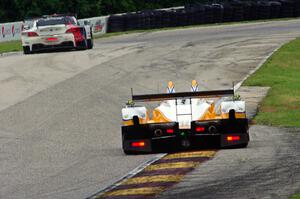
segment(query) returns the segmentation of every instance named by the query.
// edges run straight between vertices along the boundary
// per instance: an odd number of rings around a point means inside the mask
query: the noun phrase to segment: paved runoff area
[[[16,54],[0,57],[0,198],[19,199],[87,198],[112,184],[142,164],[156,157],[158,154],[131,156],[124,155],[121,148],[120,123],[121,108],[130,97],[130,88],[134,88],[134,92],[138,94],[164,92],[168,81],[173,79],[177,91],[189,91],[191,79],[197,79],[201,90],[232,88],[232,82],[239,82],[273,51],[288,41],[300,36],[300,20],[259,23],[197,28],[127,35],[97,40],[93,50],[35,54],[27,56]],[[286,196],[295,190],[299,181],[299,164],[296,144],[299,140],[296,132],[284,133],[287,131],[264,127],[251,127],[252,141],[247,149],[213,152],[205,157],[197,157],[209,152],[189,152],[166,156],[154,163],[119,187],[106,193],[105,197],[110,197],[140,193],[158,194],[170,187],[161,197],[170,198],[180,197],[193,198],[200,193],[203,198],[214,192],[214,198],[224,198],[224,190],[235,190],[234,182],[238,183],[239,193],[246,198],[264,198],[263,192],[274,193],[279,196]],[[149,180],[158,185],[143,187]],[[163,173],[174,168],[174,173]],[[230,169],[224,170],[225,165],[230,165]],[[136,190],[124,191],[126,187]],[[258,190],[257,196],[252,192]],[[219,184],[219,192],[215,191]],[[244,177],[250,181],[243,181]],[[248,189],[251,194],[246,195]],[[227,196],[236,196],[232,193]]]

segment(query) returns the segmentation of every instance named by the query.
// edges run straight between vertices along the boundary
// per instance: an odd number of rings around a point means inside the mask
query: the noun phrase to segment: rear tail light
[[[144,141],[141,141],[137,142],[132,142],[131,145],[133,147],[145,147],[145,145],[146,145]]]
[[[77,28],[71,28],[67,30],[66,33],[72,33],[76,32]]]
[[[199,126],[200,127],[196,127],[196,132],[204,132],[205,131],[205,127]]]
[[[73,27],[69,29],[65,32],[68,33],[72,33],[74,36],[76,42],[80,42],[84,40],[84,38],[80,28],[78,27]]]
[[[28,32],[27,35],[28,37],[32,37],[39,36],[36,32]]]
[[[165,131],[169,134],[173,134],[174,132],[174,130],[172,129],[168,129]]]
[[[240,140],[240,136],[227,136],[227,141],[230,141],[228,142],[233,141],[239,141]]]

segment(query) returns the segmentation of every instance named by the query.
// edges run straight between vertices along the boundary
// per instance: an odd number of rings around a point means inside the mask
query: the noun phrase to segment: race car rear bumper
[[[182,130],[178,128],[178,123],[147,124],[134,126],[128,126],[122,127],[123,147],[124,153],[133,152],[142,152],[146,153],[155,152],[168,152],[188,149],[207,148],[222,148],[245,147],[249,143],[248,125],[248,121],[244,119],[240,119],[231,124],[229,121],[218,121],[194,122],[191,129]],[[196,132],[195,127],[200,125],[208,129],[212,126],[213,123],[215,125],[217,130],[213,132],[206,131],[200,132]],[[173,129],[172,135],[167,133],[167,129]],[[157,129],[159,129],[159,134],[157,133]]]
[[[233,134],[235,135],[229,134],[231,135],[205,135],[191,136],[187,138],[179,138],[176,136],[171,136],[158,138],[146,139],[127,140],[123,140],[123,147],[124,151],[139,152],[151,153],[152,152],[170,152],[188,149],[219,148],[229,148],[242,147],[246,145],[249,141],[249,134]],[[239,137],[239,140],[228,140],[228,137]],[[141,145],[132,145],[135,143],[144,143]]]
[[[73,42],[71,41],[65,41],[67,42],[63,42],[59,44],[53,45],[37,44],[33,44],[32,46],[32,50],[33,52],[40,51],[50,50],[59,49],[73,49],[75,48]]]
[[[22,46],[26,48],[28,48],[29,52],[34,52],[47,50],[62,49],[71,49],[76,47],[76,42],[73,34],[63,33],[65,34],[52,35],[48,35],[32,37],[22,36]]]

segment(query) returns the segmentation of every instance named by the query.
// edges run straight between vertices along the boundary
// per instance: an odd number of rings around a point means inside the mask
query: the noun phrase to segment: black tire
[[[235,145],[231,146],[221,147],[221,149],[241,149],[239,148],[243,149],[241,148],[247,148],[248,144],[249,143],[242,143],[244,144]]]
[[[121,32],[127,30],[127,19],[126,21],[127,16],[124,14],[122,15],[111,15],[108,20],[108,30],[109,34],[111,32]]]
[[[94,45],[93,39],[91,38],[92,39],[88,39],[87,42],[87,49],[92,49]]]
[[[134,153],[134,152],[123,149],[124,154],[129,155],[134,155],[138,153]]]
[[[140,155],[151,154],[152,152],[153,151],[149,152],[144,152],[134,151],[130,151],[123,149],[124,154],[129,155]]]
[[[81,42],[77,42],[77,46],[76,49],[79,50],[86,50],[87,48],[87,41],[85,38],[85,40]]]
[[[247,148],[248,144],[249,143],[245,143],[240,145],[236,146],[239,148]]]
[[[23,46],[23,52],[25,55],[30,54],[31,54],[30,47],[28,46]]]
[[[84,37],[84,40],[80,42],[77,42],[77,48],[75,49],[80,50],[86,50],[88,47],[88,43],[86,34],[85,29],[81,29],[82,33]]]

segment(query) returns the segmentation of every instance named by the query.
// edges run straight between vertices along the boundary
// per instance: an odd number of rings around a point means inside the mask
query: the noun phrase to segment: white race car
[[[122,109],[122,135],[123,151],[127,154],[159,152],[169,152],[187,149],[194,149],[206,147],[215,147],[228,148],[247,147],[249,140],[248,121],[246,114],[245,101],[238,99],[234,94],[234,89],[226,90],[198,91],[198,81],[192,80],[191,92],[184,92],[176,93],[173,82],[169,82],[166,93],[142,95],[132,95],[132,101],[128,102],[125,108]],[[158,101],[161,103],[150,114],[149,109],[142,105],[137,105],[133,102],[147,102],[147,104],[152,101]]]
[[[30,26],[25,25],[22,34],[22,43],[24,54],[30,54],[30,53],[44,50],[59,49],[93,49],[93,37],[91,29],[89,25],[80,26],[77,20],[74,16],[64,15],[52,15],[50,16],[46,16],[33,20]]]

